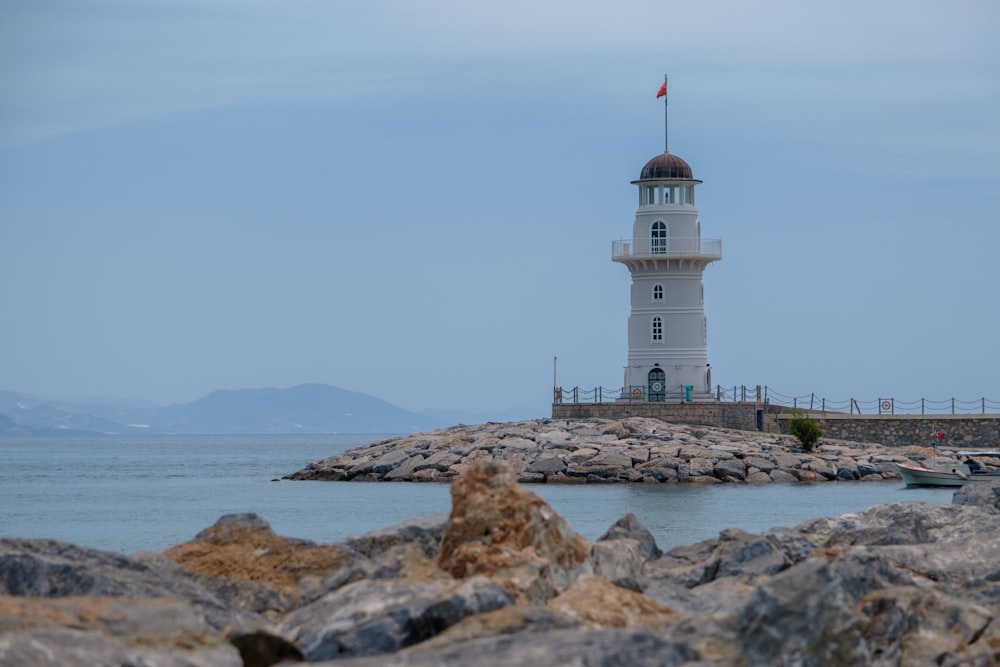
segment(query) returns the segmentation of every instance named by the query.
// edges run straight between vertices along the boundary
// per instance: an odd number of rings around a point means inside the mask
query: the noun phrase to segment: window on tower
[[[653,286],[652,299],[655,301],[663,301],[663,287],[660,283]]]
[[[652,341],[662,341],[663,336],[662,329],[662,320],[660,316],[655,316],[652,320]]]
[[[646,198],[644,203],[648,205],[656,205],[656,186],[646,186]]]
[[[651,230],[651,252],[654,254],[664,254],[667,250],[667,228],[664,222],[660,221],[653,222]]]

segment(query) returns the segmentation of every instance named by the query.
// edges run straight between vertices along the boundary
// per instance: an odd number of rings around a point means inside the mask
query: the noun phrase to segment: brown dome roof
[[[682,179],[693,180],[691,167],[681,158],[668,152],[663,153],[648,161],[641,171],[640,180],[667,179]]]

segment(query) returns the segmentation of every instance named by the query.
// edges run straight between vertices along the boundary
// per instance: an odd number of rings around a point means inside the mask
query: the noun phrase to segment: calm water
[[[291,482],[274,480],[313,461],[386,436],[345,435],[295,436],[141,436],[0,438],[0,536],[57,539],[117,552],[160,551],[190,538],[228,512],[255,512],[267,519],[278,534],[327,543],[410,519],[450,510],[450,498],[447,484]],[[754,532],[777,526],[789,527],[808,519],[861,510],[879,503],[913,500],[950,503],[953,491],[945,489],[906,489],[901,482],[841,482],[800,485],[751,486],[730,484],[707,486],[667,485],[534,485],[529,487],[553,505],[582,534],[594,540],[627,511],[635,513],[652,531],[663,549],[711,538],[726,527],[739,527]]]

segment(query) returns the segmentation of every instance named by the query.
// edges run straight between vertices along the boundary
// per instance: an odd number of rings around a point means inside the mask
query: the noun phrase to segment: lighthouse
[[[696,186],[703,182],[695,179],[687,162],[667,150],[644,164],[637,181],[631,181],[638,188],[638,204],[631,238],[612,241],[612,260],[624,264],[631,274],[631,307],[628,322],[628,351],[624,379],[623,399],[654,402],[714,400],[707,351],[708,328],[704,308],[703,272],[709,264],[722,258],[721,239],[703,239],[695,195]]]

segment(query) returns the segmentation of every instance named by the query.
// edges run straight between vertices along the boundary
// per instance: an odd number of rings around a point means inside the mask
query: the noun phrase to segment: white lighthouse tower
[[[631,238],[613,241],[612,260],[624,264],[631,273],[631,310],[628,322],[628,356],[624,376],[625,398],[652,402],[714,400],[707,351],[707,322],[704,310],[703,272],[709,264],[722,258],[721,239],[701,239],[701,224],[695,204],[695,187],[703,181],[694,179],[689,164],[667,150],[646,163],[634,185],[638,186],[639,201]]]

